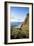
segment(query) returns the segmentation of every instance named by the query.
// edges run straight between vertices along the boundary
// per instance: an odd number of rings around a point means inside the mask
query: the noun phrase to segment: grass
[[[15,28],[11,27],[11,39],[20,39],[25,38],[29,38],[29,14],[27,14],[27,15],[23,24],[23,26],[22,24],[20,28]]]

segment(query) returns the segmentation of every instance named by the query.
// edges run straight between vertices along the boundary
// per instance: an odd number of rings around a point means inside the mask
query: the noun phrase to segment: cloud
[[[11,22],[23,22],[25,20],[25,16],[21,18],[18,18],[14,16],[15,17],[11,18]]]

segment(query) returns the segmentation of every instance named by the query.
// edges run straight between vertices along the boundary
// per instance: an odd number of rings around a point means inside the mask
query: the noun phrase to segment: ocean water
[[[11,22],[11,27],[16,28],[20,28],[22,24],[22,22]]]

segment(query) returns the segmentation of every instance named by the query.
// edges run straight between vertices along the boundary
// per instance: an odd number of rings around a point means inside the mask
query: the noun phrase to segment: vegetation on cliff
[[[24,38],[29,38],[29,14],[27,14],[27,15],[24,22],[22,23],[20,28],[15,28],[11,27],[11,39],[15,39]]]

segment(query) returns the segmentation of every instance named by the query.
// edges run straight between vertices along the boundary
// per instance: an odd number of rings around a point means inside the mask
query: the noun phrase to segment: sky
[[[10,7],[10,10],[11,22],[23,22],[25,19],[28,12],[29,14],[29,8],[27,7]]]

